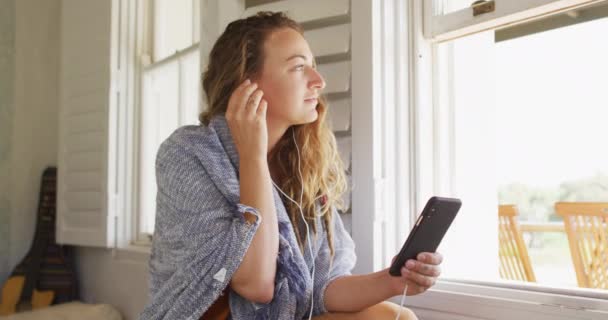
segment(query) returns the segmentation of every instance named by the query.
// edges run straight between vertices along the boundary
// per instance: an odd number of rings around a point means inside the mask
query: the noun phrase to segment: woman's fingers
[[[227,115],[232,115],[240,118],[242,115],[246,114],[245,111],[247,104],[250,99],[252,94],[256,91],[257,87],[257,83],[253,83],[245,84],[249,81],[247,80],[232,93],[227,110]]]
[[[432,253],[426,252],[422,253],[420,253],[417,258],[417,260],[424,262],[429,264],[438,265],[442,263],[443,257],[439,252]]]
[[[411,294],[418,294],[424,292],[434,285],[441,272],[439,264],[441,263],[442,257],[439,255],[428,255],[425,257],[419,257],[421,260],[408,260],[401,270],[402,277],[404,280],[413,284],[413,288],[407,290]],[[424,259],[427,263],[419,261]]]
[[[246,80],[234,90],[230,97],[226,113],[226,119],[233,139],[241,159],[250,158],[258,159],[268,153],[268,136],[266,118],[267,101],[263,99],[264,92],[258,88],[257,84]]]
[[[398,280],[401,285],[408,285],[407,295],[415,295],[424,292],[434,285],[441,273],[441,269],[440,265],[444,257],[438,253],[423,252],[417,256],[417,260],[411,259],[406,262],[401,268],[401,276]],[[404,290],[402,286],[400,290]]]
[[[409,280],[425,290],[431,287],[435,284],[436,280],[436,278],[431,276],[427,276],[423,274],[417,273],[419,272],[409,270],[406,268],[402,268],[402,276],[407,280]]]
[[[263,120],[267,119],[266,118],[266,114],[268,105],[266,100],[264,99],[262,99],[257,110],[257,115]]]
[[[423,263],[419,261],[413,260],[409,260],[405,265],[405,267],[411,271],[414,271],[424,275],[433,277],[437,277],[440,275],[441,271],[440,267],[437,265]]]
[[[246,88],[251,85],[251,83],[249,79],[247,79],[241,83],[233,92],[230,97],[226,112],[226,116],[230,116],[236,113],[242,96],[245,89]]]
[[[254,115],[256,114],[261,100],[263,96],[263,91],[258,89],[253,92],[249,98],[245,107],[246,113],[249,116],[253,114]]]
[[[242,93],[241,91],[238,96],[238,100],[236,102],[236,114],[245,114],[246,108],[247,108],[247,104],[250,99],[252,94],[256,91],[257,87],[257,83],[253,83],[243,88],[243,89]]]

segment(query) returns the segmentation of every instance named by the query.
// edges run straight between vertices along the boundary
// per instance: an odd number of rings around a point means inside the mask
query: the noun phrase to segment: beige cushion
[[[87,304],[79,302],[71,302],[56,305],[33,311],[23,312],[4,317],[0,317],[1,320],[37,320],[41,319],[50,320],[70,320],[74,319],[101,320],[122,320],[122,317],[116,309],[110,305],[106,304]]]

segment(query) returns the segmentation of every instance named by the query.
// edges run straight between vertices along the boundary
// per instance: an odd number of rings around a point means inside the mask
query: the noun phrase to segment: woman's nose
[[[317,69],[311,69],[312,71],[312,78],[310,82],[310,87],[313,88],[317,88],[320,90],[324,89],[326,85],[325,81],[323,77],[318,71]]]

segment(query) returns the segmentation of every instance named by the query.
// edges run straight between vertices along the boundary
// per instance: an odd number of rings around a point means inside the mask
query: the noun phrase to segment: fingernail
[[[413,268],[415,265],[416,264],[412,261],[410,260],[406,263],[406,267],[409,268]]]
[[[249,84],[250,83],[250,79],[246,79],[245,82],[245,84]]]
[[[422,261],[427,259],[427,256],[424,254],[419,254],[418,256],[418,260]]]
[[[402,274],[408,274],[410,271],[406,268],[402,268]]]

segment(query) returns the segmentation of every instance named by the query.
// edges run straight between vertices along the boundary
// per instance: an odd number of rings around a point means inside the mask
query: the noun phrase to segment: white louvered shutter
[[[58,185],[57,196],[57,242],[65,244],[108,247],[113,244],[115,207],[114,191],[116,187],[117,152],[115,147],[118,143],[116,126],[118,117],[119,97],[117,89],[118,69],[118,60],[117,47],[119,22],[118,15],[118,0],[110,1],[86,0],[63,0],[61,6],[60,108],[59,117]]]
[[[303,0],[266,1],[259,5],[251,5],[261,2],[253,0],[246,0],[247,7],[242,17],[248,16],[260,11],[285,11],[292,18],[303,26],[305,36],[317,61],[319,71],[325,78],[327,85],[324,92],[329,101],[329,115],[331,124],[337,138],[339,150],[347,169],[350,181],[351,164],[352,160],[351,109],[351,74],[350,53],[351,45],[350,0]],[[350,203],[351,194],[350,190],[343,196],[348,209],[341,213],[346,227],[350,233],[352,224]]]

